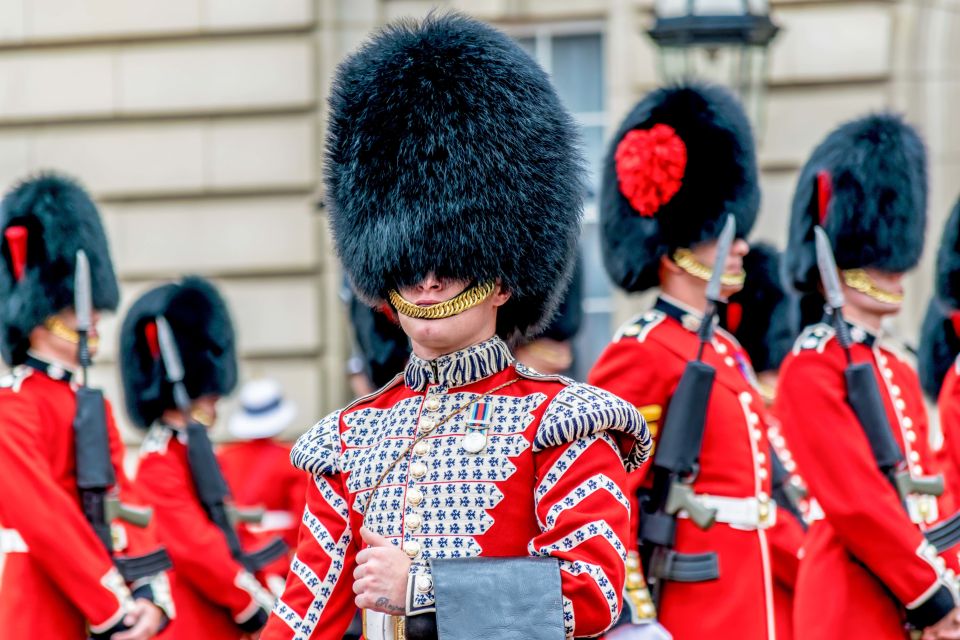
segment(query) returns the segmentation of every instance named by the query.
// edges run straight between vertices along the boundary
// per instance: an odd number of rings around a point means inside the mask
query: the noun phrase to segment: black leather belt
[[[664,553],[654,554],[654,560],[650,570],[653,577],[663,580],[679,582],[700,582],[718,579],[720,574],[718,555],[714,552],[709,552],[697,554],[683,554],[671,550]]]
[[[950,549],[960,542],[960,511],[948,519],[925,531],[924,534],[927,539],[938,551],[942,553]]]
[[[438,640],[436,617],[436,613],[426,613],[414,616],[407,616],[405,619],[405,636],[407,640]]]

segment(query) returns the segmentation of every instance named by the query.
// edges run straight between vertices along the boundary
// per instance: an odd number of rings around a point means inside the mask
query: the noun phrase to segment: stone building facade
[[[143,288],[185,272],[209,276],[222,286],[238,323],[243,378],[263,374],[279,377],[299,405],[298,431],[349,398],[343,368],[350,351],[340,293],[343,281],[332,253],[320,202],[325,104],[329,80],[338,61],[375,28],[399,16],[422,16],[434,6],[457,8],[509,29],[553,74],[561,94],[583,126],[587,154],[595,164],[609,134],[634,101],[658,83],[657,54],[644,32],[652,17],[650,0],[121,0],[0,0],[0,186],[5,189],[27,171],[50,167],[79,176],[102,203],[127,306]],[[838,122],[867,111],[890,108],[905,112],[927,137],[931,157],[930,246],[898,327],[907,339],[915,336],[931,281],[933,248],[948,210],[960,192],[960,129],[954,122],[960,107],[960,0],[774,0],[771,13],[783,30],[771,47],[760,156],[763,175],[763,206],[755,236],[782,245],[796,171],[817,141]],[[589,201],[584,236],[587,270],[587,326],[577,350],[584,369],[618,323],[642,302],[612,293],[596,251],[595,202]],[[117,399],[115,319],[108,319],[97,376]]]

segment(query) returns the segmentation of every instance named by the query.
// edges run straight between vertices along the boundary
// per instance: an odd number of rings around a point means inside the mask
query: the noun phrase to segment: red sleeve
[[[567,637],[595,636],[606,630],[619,617],[626,574],[626,540],[629,533],[629,504],[623,492],[626,476],[617,447],[609,435],[601,433],[534,454],[537,479],[535,491],[536,512],[542,532],[531,541],[530,546],[534,554],[551,556],[560,559],[564,615]]]
[[[18,393],[0,391],[0,490],[4,498],[0,501],[0,519],[4,526],[17,530],[25,542],[31,556],[48,577],[83,614],[95,632],[109,629],[122,618],[121,602],[130,600],[130,593],[101,543],[84,517],[75,494],[71,494],[55,481],[47,453],[48,439],[44,437],[47,428],[32,401]]]
[[[286,640],[294,637],[315,640],[340,640],[347,629],[355,612],[352,575],[356,564],[355,558],[357,551],[349,524],[349,511],[346,492],[339,475],[311,477],[307,489],[296,554],[291,564],[283,594],[279,599],[261,636],[261,640]]]
[[[655,443],[659,438],[660,431],[670,400],[686,364],[652,338],[642,342],[631,336],[609,344],[589,374],[588,383],[609,391],[637,407],[647,422],[648,427]],[[641,469],[629,474],[627,490],[632,504],[636,503],[635,497],[650,466],[649,461]],[[631,534],[629,540],[629,549],[636,550],[638,546],[639,530],[639,511],[635,506],[631,511]],[[647,363],[647,366],[637,366],[639,362]]]
[[[143,456],[140,463],[137,485],[140,492],[155,508],[158,531],[172,559],[177,579],[187,581],[208,600],[228,610],[237,624],[247,623],[263,608],[268,608],[271,598],[257,582],[232,556],[222,533],[206,516],[193,488],[185,458],[172,449],[176,445],[171,441],[168,451],[149,453]]]
[[[775,580],[788,590],[793,590],[796,580],[800,560],[799,555],[804,539],[805,531],[792,512],[782,507],[777,507],[777,523],[766,532],[771,554],[773,576]]]
[[[776,413],[781,419],[785,434],[812,493],[818,500],[831,526],[842,543],[852,555],[864,564],[908,609],[919,607],[938,591],[938,575],[923,535],[901,506],[898,495],[877,467],[868,442],[853,411],[847,403],[842,361],[829,355],[802,352],[786,362],[782,369],[776,403]]]

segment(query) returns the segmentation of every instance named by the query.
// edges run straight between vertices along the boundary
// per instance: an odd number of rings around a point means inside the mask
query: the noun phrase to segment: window
[[[589,188],[584,205],[584,221],[581,244],[584,273],[584,323],[574,342],[575,363],[571,374],[582,381],[611,337],[613,312],[612,286],[602,261],[598,212],[598,202],[601,166],[607,140],[606,131],[607,120],[602,22],[548,24],[510,31],[520,43],[551,75],[560,97],[579,124],[589,171]]]

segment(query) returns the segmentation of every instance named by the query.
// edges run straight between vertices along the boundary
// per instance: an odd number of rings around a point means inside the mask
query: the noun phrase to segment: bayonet
[[[90,268],[88,259],[84,250],[80,249],[76,254],[76,261],[74,279],[74,309],[76,317],[76,330],[78,334],[78,361],[83,372],[81,384],[87,386],[87,370],[91,364],[91,359],[89,349],[89,332],[92,327],[92,292]]]
[[[183,413],[185,418],[189,418],[191,402],[183,383],[184,371],[180,355],[173,332],[164,316],[158,315],[155,319],[157,330],[157,336],[159,348],[167,379],[173,387],[173,399],[178,409]]]
[[[721,294],[722,280],[725,270],[727,258],[728,258],[735,238],[736,230],[736,222],[733,214],[727,214],[725,222],[717,241],[715,258],[710,279],[707,286],[706,293],[707,300],[715,304],[723,301]]]

